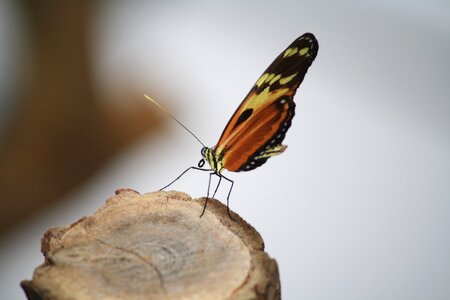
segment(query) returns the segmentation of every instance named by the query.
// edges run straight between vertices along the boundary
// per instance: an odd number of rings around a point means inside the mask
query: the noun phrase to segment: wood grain
[[[42,251],[46,261],[34,271],[33,280],[20,283],[29,299],[280,299],[280,284],[277,263],[264,252],[264,243],[257,231],[232,211],[234,221],[228,217],[225,206],[217,200],[209,200],[205,215],[199,218],[205,199],[192,200],[187,194],[176,192],[157,192],[144,194],[128,189],[116,191],[116,196],[112,197],[90,217],[85,217],[69,226],[50,228],[42,238]]]

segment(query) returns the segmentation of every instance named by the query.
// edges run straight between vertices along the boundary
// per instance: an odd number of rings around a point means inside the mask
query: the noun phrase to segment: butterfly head
[[[204,166],[205,162],[206,159],[207,161],[207,157],[208,147],[207,148],[206,146],[201,149],[202,160],[201,158],[200,162],[199,160],[198,167],[201,168]]]
[[[212,148],[204,147],[201,150],[202,159],[198,162],[198,167],[203,167],[205,163],[206,160],[208,163],[215,172],[219,173],[222,169],[223,168],[222,163],[218,157],[217,156],[215,152]]]

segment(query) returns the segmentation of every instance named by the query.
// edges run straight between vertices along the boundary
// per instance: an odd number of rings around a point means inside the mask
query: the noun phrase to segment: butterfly
[[[259,78],[234,113],[225,128],[217,143],[214,147],[207,147],[185,126],[154,100],[146,95],[146,98],[153,102],[195,137],[203,146],[201,153],[202,157],[197,166],[189,167],[170,183],[161,189],[162,190],[170,186],[187,172],[192,169],[210,172],[206,200],[200,218],[205,212],[210,190],[211,179],[213,175],[219,176],[219,180],[212,197],[214,197],[223,178],[231,184],[227,197],[227,211],[230,218],[229,201],[234,181],[221,174],[224,169],[234,172],[250,171],[262,165],[270,158],[284,152],[287,146],[282,144],[283,140],[295,114],[295,104],[293,99],[296,92],[318,52],[318,43],[314,35],[310,33],[305,33],[290,44],[272,63]],[[203,168],[205,161],[209,164],[210,168]]]

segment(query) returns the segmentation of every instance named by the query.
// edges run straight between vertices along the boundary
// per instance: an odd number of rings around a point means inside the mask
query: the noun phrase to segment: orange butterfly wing
[[[284,51],[279,55],[258,80],[232,116],[224,130],[217,144],[213,149],[216,156],[221,160],[223,167],[230,171],[249,171],[265,163],[267,159],[284,151],[286,147],[281,144],[295,114],[295,105],[293,98],[307,71],[317,55],[318,44],[313,34],[307,33],[297,39]]]

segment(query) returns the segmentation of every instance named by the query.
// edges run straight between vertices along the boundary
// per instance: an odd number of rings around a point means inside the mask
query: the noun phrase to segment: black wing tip
[[[316,39],[313,33],[309,32],[307,32],[305,33],[298,38],[307,38],[311,39],[316,40]]]
[[[307,41],[311,46],[310,48],[312,56],[313,56],[313,61],[316,56],[319,48],[318,42],[314,34],[310,33],[311,32],[306,32],[295,40],[294,43]]]
[[[305,33],[296,39],[299,40],[303,40],[305,39],[317,44],[317,40],[314,34],[310,33],[311,32],[307,32]]]

